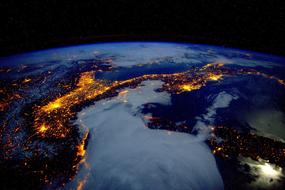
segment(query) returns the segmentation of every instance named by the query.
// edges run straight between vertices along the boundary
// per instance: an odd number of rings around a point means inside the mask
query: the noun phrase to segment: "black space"
[[[158,1],[150,0],[141,1],[133,0],[98,0],[88,1],[36,0],[24,1],[18,2],[14,0],[6,0],[6,2],[1,0],[0,5],[1,22],[0,31],[0,56],[26,51],[43,49],[53,47],[104,41],[154,40],[159,41],[180,41],[196,43],[214,44],[245,49],[249,49],[274,54],[285,55],[285,7],[281,1],[273,0],[253,0],[241,1],[219,0],[199,0],[195,1],[187,0]]]

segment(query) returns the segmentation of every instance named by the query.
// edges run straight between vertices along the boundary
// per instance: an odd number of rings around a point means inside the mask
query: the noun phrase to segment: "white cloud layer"
[[[86,158],[87,163],[90,167],[82,167],[74,181],[67,185],[67,188],[73,188],[78,185],[80,181],[84,181],[84,189],[111,190],[111,189],[122,190],[178,190],[223,189],[223,182],[216,165],[214,158],[206,144],[193,135],[176,132],[168,133],[164,130],[153,130],[146,127],[138,110],[141,105],[149,102],[166,104],[170,104],[170,95],[165,92],[154,92],[154,89],[159,88],[163,82],[157,81],[146,81],[140,88],[130,89],[127,94],[110,99],[97,102],[95,106],[89,107],[78,114],[78,124],[88,127],[91,133],[91,137],[89,141]]]
[[[202,139],[207,139],[211,132],[212,125],[215,119],[217,109],[223,108],[227,108],[233,100],[239,99],[238,98],[238,96],[227,93],[224,90],[217,95],[213,101],[212,105],[208,108],[207,109],[207,113],[203,114],[201,117],[197,117],[197,121],[193,129],[194,130],[198,131],[198,136]]]

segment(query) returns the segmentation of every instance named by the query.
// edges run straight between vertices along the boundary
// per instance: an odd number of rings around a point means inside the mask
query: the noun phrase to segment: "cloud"
[[[157,81],[145,81],[144,86],[134,89],[127,89],[129,90],[125,97],[118,96],[109,100],[103,100],[96,103],[96,105],[84,110],[78,114],[79,119],[77,122],[88,127],[91,133],[91,138],[88,145],[86,161],[90,167],[86,168],[82,167],[74,181],[67,185],[67,188],[73,188],[79,184],[84,180],[84,189],[125,190],[143,190],[147,189],[162,190],[168,189],[173,190],[194,189],[223,189],[223,182],[216,165],[215,160],[209,149],[205,143],[194,136],[189,134],[176,132],[168,133],[164,130],[155,130],[146,128],[138,108],[145,103],[155,103],[170,104],[170,95],[165,92],[155,92],[154,90],[160,87],[163,82]]]
[[[239,161],[240,159],[242,165],[247,165],[250,167],[249,174],[254,177],[254,180],[247,184],[250,189],[273,189],[275,190],[280,189],[284,189],[281,179],[285,177],[281,167],[278,166],[270,163],[268,163],[268,161],[260,159],[257,161],[253,160],[250,158],[239,157]]]
[[[281,141],[285,142],[285,134],[284,130],[285,124],[285,114],[281,111],[277,109],[271,108],[267,109],[261,109],[255,110],[257,109],[250,110],[250,111],[246,116],[245,120],[249,123],[250,127],[254,128],[258,131],[255,132],[259,135],[275,139]]]
[[[197,131],[200,138],[204,139],[208,138],[209,133],[210,134],[213,122],[214,122],[217,110],[217,109],[224,108],[228,107],[232,101],[238,99],[238,96],[236,95],[232,95],[223,91],[222,90],[215,98],[211,106],[207,108],[207,113],[203,114],[201,117],[197,117],[197,121],[193,129],[193,131]]]

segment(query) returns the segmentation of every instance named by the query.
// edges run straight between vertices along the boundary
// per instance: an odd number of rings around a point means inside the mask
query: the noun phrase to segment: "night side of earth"
[[[0,189],[30,189],[123,190],[182,190],[259,189],[282,190],[285,186],[285,58],[278,56],[244,50],[196,44],[157,42],[114,42],[65,47],[20,54],[0,58]]]

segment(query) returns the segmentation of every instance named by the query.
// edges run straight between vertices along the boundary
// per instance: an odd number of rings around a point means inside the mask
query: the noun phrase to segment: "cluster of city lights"
[[[69,134],[70,130],[70,120],[76,116],[76,112],[84,105],[89,102],[92,102],[117,95],[119,96],[123,96],[129,91],[123,89],[126,87],[135,87],[143,81],[148,80],[160,80],[164,82],[161,90],[178,94],[198,90],[210,83],[215,83],[227,77],[239,75],[259,75],[266,78],[274,80],[285,87],[285,82],[277,77],[268,75],[251,69],[245,70],[247,69],[234,70],[224,67],[224,65],[220,63],[215,63],[211,64],[208,64],[199,69],[193,69],[183,72],[171,74],[149,74],[125,80],[117,81],[113,81],[99,80],[95,78],[96,71],[89,71],[81,73],[78,81],[75,87],[65,94],[49,102],[45,102],[42,106],[34,106],[34,115],[33,126],[35,130],[35,134],[42,138],[48,138],[63,139]],[[84,158],[86,151],[86,143],[88,135],[87,131],[83,136],[77,147],[77,157]],[[224,151],[228,147],[216,146],[213,152],[217,154]],[[269,173],[274,174],[267,165],[265,166],[260,166],[260,170]],[[23,83],[29,83],[30,79],[24,79]]]

